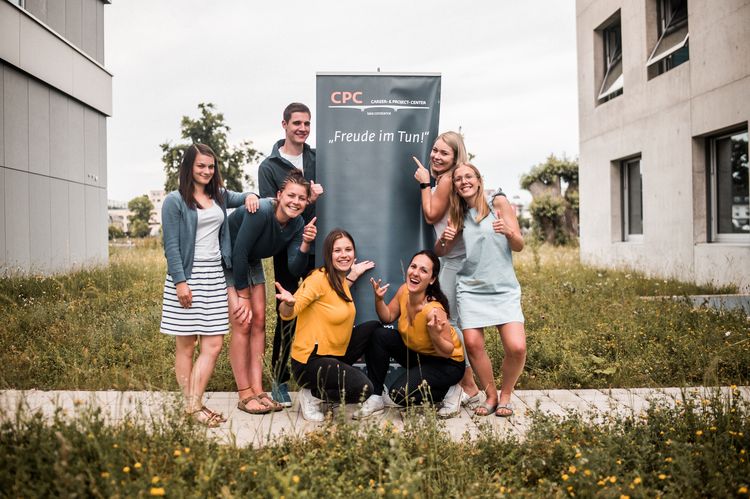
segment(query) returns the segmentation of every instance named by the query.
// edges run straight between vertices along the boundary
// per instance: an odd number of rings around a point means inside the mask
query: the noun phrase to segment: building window
[[[622,43],[620,14],[618,13],[602,27],[597,30],[601,34],[603,52],[602,57],[603,67],[603,76],[599,91],[597,98],[598,103],[603,103],[623,93]]]
[[[708,139],[711,213],[711,228],[712,240],[718,242],[750,242],[750,192],[748,152],[748,128],[744,128]]]
[[[689,48],[688,15],[687,0],[657,0],[658,38],[656,43],[647,62],[648,77],[652,78],[665,72],[689,60]]]
[[[643,233],[642,180],[640,165],[641,157],[629,159],[621,162],[621,175],[622,225],[623,241],[642,241]]]

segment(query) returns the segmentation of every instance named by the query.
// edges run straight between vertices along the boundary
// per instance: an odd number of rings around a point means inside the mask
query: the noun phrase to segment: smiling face
[[[300,146],[304,144],[310,133],[311,118],[309,114],[304,112],[293,112],[289,120],[287,121],[282,121],[282,126],[284,129],[287,143],[291,143]]]
[[[342,236],[333,243],[332,252],[332,264],[335,271],[342,274],[346,274],[350,271],[354,261],[355,252],[353,243],[349,238]]]
[[[212,156],[199,153],[197,153],[193,164],[192,173],[193,181],[197,184],[203,186],[204,188],[209,184],[215,173],[215,161]]]
[[[436,176],[444,173],[454,166],[455,160],[455,154],[453,150],[446,142],[441,139],[437,139],[434,144],[430,154],[430,163],[432,171]]]
[[[434,266],[429,257],[423,254],[417,254],[412,260],[407,270],[407,281],[406,279],[407,290],[411,293],[416,293],[425,292],[428,286],[434,282],[436,278],[433,274],[434,270]]]
[[[473,206],[473,201],[476,197],[478,192],[481,187],[481,181],[476,170],[470,166],[466,165],[460,165],[453,171],[453,183],[455,192],[462,198],[466,200],[469,206]]]
[[[277,198],[276,217],[279,222],[284,223],[301,215],[308,203],[308,192],[306,186],[296,183],[288,182],[282,191],[277,192]]]

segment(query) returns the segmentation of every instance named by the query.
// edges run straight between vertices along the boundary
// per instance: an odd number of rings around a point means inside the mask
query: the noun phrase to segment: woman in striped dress
[[[179,189],[166,196],[162,210],[162,224],[164,247],[168,267],[163,296],[162,318],[160,328],[162,333],[176,336],[175,370],[177,381],[185,396],[187,413],[200,422],[209,426],[216,426],[226,420],[223,416],[205,407],[202,402],[204,392],[222,346],[223,336],[228,330],[227,292],[223,266],[231,267],[231,245],[225,208],[245,205],[250,212],[257,209],[258,197],[224,190],[214,151],[204,144],[194,144],[186,149],[179,168]],[[196,342],[200,342],[200,352],[194,363],[193,359]]]

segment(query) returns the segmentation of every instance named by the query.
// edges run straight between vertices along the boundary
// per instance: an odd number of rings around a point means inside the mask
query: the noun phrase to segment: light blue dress
[[[493,211],[478,224],[475,221],[476,211],[472,208],[464,220],[463,238],[466,248],[466,258],[462,267],[457,273],[457,305],[462,328],[480,328],[514,322],[524,322],[521,306],[521,289],[513,268],[511,249],[505,236],[494,232],[492,224],[496,218]]]

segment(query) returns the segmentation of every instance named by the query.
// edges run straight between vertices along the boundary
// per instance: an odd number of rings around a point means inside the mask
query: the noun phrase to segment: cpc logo
[[[346,104],[348,103],[363,104],[362,97],[362,91],[356,91],[352,92],[348,91],[336,91],[331,94],[331,102],[335,104]]]

